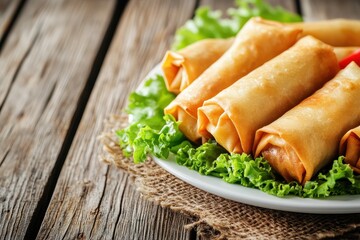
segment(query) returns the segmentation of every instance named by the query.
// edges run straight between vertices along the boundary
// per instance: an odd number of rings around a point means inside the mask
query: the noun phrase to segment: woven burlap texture
[[[99,137],[105,149],[102,159],[105,163],[113,164],[118,168],[123,170],[132,175],[137,188],[146,199],[162,206],[188,215],[195,219],[194,223],[185,227],[196,227],[198,234],[210,239],[317,239],[340,236],[347,232],[360,230],[360,214],[329,215],[293,213],[266,209],[239,203],[216,196],[196,188],[182,181],[165,171],[150,159],[146,163],[134,164],[131,159],[125,158],[117,142],[115,131],[126,126],[127,121],[125,116],[111,116],[106,122],[105,132]]]

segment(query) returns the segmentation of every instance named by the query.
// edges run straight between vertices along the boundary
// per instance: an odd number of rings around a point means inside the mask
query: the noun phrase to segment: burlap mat
[[[189,215],[194,219],[194,223],[184,227],[195,227],[198,233],[205,238],[214,239],[313,239],[330,238],[342,236],[348,232],[352,232],[351,236],[360,236],[355,233],[360,231],[360,214],[330,215],[304,214],[292,213],[272,210],[255,207],[231,201],[208,193],[191,186],[178,179],[167,172],[150,160],[142,164],[134,164],[131,159],[123,157],[113,130],[126,126],[126,117],[112,116],[106,123],[105,132],[99,137],[104,146],[104,155],[102,159],[104,162],[113,164],[117,167],[131,174],[138,189],[145,198],[164,207]]]

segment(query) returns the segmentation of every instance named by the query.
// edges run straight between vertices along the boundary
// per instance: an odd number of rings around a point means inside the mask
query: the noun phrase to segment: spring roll
[[[197,131],[197,109],[202,105],[204,101],[214,96],[222,90],[229,86],[237,80],[264,63],[287,49],[295,43],[301,31],[297,28],[272,21],[268,21],[258,18],[254,18],[249,20],[236,37],[233,44],[226,53],[207,69],[190,85],[175,98],[165,109],[165,114],[169,114],[173,115],[175,119],[181,122],[179,128],[191,141],[199,143],[201,137]]]
[[[360,49],[360,46],[350,46],[348,47],[334,47],[334,51],[337,57],[338,61],[342,60],[343,59],[351,54],[357,50]]]
[[[340,154],[345,156],[345,162],[349,164],[356,173],[360,174],[360,126],[357,127],[352,129],[347,132],[342,138],[340,144]]]
[[[310,36],[300,39],[294,46],[284,52],[253,71],[230,86],[212,98],[204,102],[203,106],[198,109],[198,126],[200,135],[206,138],[214,137],[216,141],[231,153],[251,153],[256,130],[272,122],[317,90],[326,82],[336,75],[338,68],[338,63],[332,47]]]
[[[339,143],[346,131],[360,124],[360,68],[353,62],[344,69],[339,72],[333,79],[328,82],[320,89],[272,123],[260,129],[256,132],[255,143],[255,156],[262,155],[278,173],[279,173],[288,181],[296,181],[302,184],[311,179],[316,172],[331,161],[337,157]]]
[[[167,89],[171,92],[177,94],[181,92],[212,64],[222,56],[230,47],[234,40],[233,37],[229,39],[208,39],[199,41],[177,52],[173,51],[169,51],[166,53],[161,65],[164,76]]]
[[[360,20],[338,19],[331,19],[333,20],[328,20],[312,22],[307,22],[295,23],[289,24],[291,25],[302,28],[304,36],[309,35],[313,36],[326,43],[333,46],[360,46]]]

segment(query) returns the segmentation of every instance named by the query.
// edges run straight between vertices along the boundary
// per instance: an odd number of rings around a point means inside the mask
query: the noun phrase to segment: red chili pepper
[[[342,69],[346,67],[347,65],[353,61],[358,65],[360,66],[360,49],[357,50],[348,56],[339,61],[339,67]]]

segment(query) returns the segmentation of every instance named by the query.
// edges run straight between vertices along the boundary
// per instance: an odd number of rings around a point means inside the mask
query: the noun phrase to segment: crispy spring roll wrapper
[[[276,22],[263,20],[259,18],[251,18],[237,35],[233,44],[228,51],[206,70],[190,85],[175,98],[165,109],[165,113],[173,115],[175,119],[181,122],[179,126],[180,130],[193,142],[198,142],[202,139],[197,130],[197,109],[202,105],[204,101],[212,97],[251,71],[290,47],[296,42],[301,31],[297,28]]]
[[[302,28],[304,36],[309,35],[313,36],[326,43],[333,46],[360,46],[360,20],[338,19],[333,19],[329,20],[310,22],[293,23],[289,24],[291,25]]]
[[[360,49],[360,46],[350,46],[348,47],[334,47],[334,51],[337,57],[338,61],[342,60],[343,59],[351,54],[357,50]]]
[[[310,36],[300,39],[294,46],[284,52],[242,78],[212,98],[204,102],[203,106],[198,109],[198,123],[199,133],[206,138],[214,137],[216,141],[231,153],[252,153],[253,145],[256,130],[270,123],[275,120],[304,99],[309,96],[322,86],[327,81],[334,77],[338,70],[338,63],[332,47]]]
[[[164,76],[167,89],[171,92],[177,94],[181,92],[212,64],[217,60],[229,49],[235,38],[230,38],[228,39],[207,39],[199,41],[177,52],[173,51],[168,51],[165,55],[161,65]]]
[[[360,174],[360,126],[357,127],[352,129],[347,132],[342,138],[340,144],[340,154],[345,156],[345,162],[349,164],[356,173]]]
[[[340,140],[347,130],[359,125],[360,121],[360,68],[353,62],[340,72],[320,89],[272,123],[260,129],[256,132],[255,143],[255,156],[262,155],[278,173],[279,173],[288,181],[294,180],[302,184],[311,179],[316,172],[331,161],[337,157]]]

